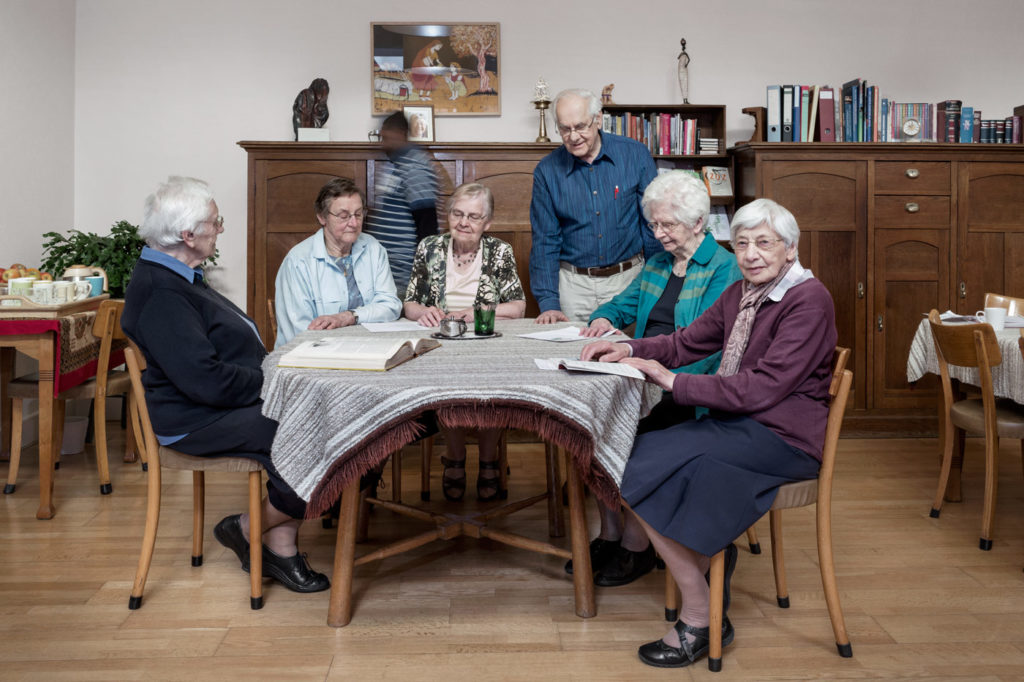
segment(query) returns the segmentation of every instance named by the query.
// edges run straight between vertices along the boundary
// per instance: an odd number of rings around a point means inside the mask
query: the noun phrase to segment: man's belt
[[[630,259],[622,262],[606,266],[598,267],[578,267],[565,262],[559,263],[562,269],[568,270],[580,275],[584,275],[592,277],[608,277],[619,274],[628,270],[635,266],[640,266],[642,262],[642,258],[639,253]]]

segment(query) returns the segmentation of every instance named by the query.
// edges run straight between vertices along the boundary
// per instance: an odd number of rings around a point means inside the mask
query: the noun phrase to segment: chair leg
[[[402,449],[397,449],[391,456],[392,490],[392,501],[400,503],[402,493],[401,485],[402,464],[401,466],[402,454]]]
[[[979,542],[979,548],[986,551],[991,550],[998,480],[998,462],[999,438],[995,433],[985,438],[985,484],[981,536]]]
[[[94,446],[101,494],[106,495],[112,493],[109,468],[106,427],[106,398],[97,394],[93,401]]]
[[[430,482],[431,460],[433,452],[434,439],[432,435],[421,440],[421,486],[420,497],[421,501],[430,501]]]
[[[130,411],[130,392],[122,395],[123,403],[121,414],[122,429],[125,429],[123,460],[125,462],[135,462],[138,458],[139,449],[135,441],[134,425],[131,419],[127,419],[127,415]]]
[[[161,479],[161,471],[158,461],[147,474],[147,506],[145,526],[143,541],[135,579],[129,600],[129,609],[134,610],[141,606],[145,584],[153,555],[160,513]]]
[[[769,511],[773,566],[775,577],[777,596],[777,603],[780,608],[789,608],[790,604],[788,594],[785,571],[781,510],[774,509]]]
[[[665,570],[665,617],[666,621],[674,623],[678,618],[681,596],[671,571]]]
[[[751,554],[757,555],[761,553],[761,548],[756,531],[755,526],[752,525],[747,529],[746,534]]]
[[[941,512],[941,508],[944,500],[951,470],[954,445],[954,428],[947,415],[940,415],[940,425],[942,429],[940,441],[941,447],[941,461],[938,488],[929,514],[931,518],[938,518]]]
[[[722,664],[722,634],[723,612],[723,599],[725,570],[724,549],[711,557],[710,566],[709,642],[709,650],[708,667],[711,672],[721,672]]]
[[[193,471],[193,543],[191,565],[197,567],[202,565],[203,559],[204,525],[205,515],[205,473],[201,471]]]
[[[248,478],[249,486],[250,565],[250,606],[254,611],[263,608],[262,579],[262,480],[260,471],[251,471]]]
[[[816,507],[816,519],[819,565],[822,579],[823,589],[833,629],[838,652],[841,657],[852,658],[852,647],[847,634],[836,582],[832,541],[831,518],[831,494],[819,498]]]
[[[550,537],[563,537],[565,532],[563,510],[560,501],[559,483],[560,479],[559,462],[557,447],[549,443],[545,443],[545,455],[548,517]]]
[[[15,492],[20,461],[23,431],[23,399],[14,398],[12,402],[11,433],[11,445],[8,477],[4,490],[4,494],[11,494]]]

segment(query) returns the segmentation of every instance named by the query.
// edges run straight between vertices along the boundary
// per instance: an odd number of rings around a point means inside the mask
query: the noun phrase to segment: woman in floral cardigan
[[[472,183],[459,186],[448,201],[448,233],[425,238],[418,245],[404,303],[404,316],[425,326],[434,328],[448,315],[473,323],[474,305],[496,305],[496,319],[522,318],[525,312],[525,295],[517,273],[512,247],[504,241],[484,234],[490,227],[493,214],[493,196],[489,189],[481,184]],[[448,457],[441,457],[445,469],[442,480],[445,498],[456,502],[462,499],[466,485],[465,460],[465,429],[444,429]],[[500,495],[497,447],[500,429],[479,429],[480,462],[477,483],[478,498],[484,502],[496,499]]]

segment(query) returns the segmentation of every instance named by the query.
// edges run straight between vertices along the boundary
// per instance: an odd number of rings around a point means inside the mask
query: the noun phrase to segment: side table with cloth
[[[997,398],[1007,398],[1024,405],[1024,362],[1018,344],[1021,329],[1008,328],[995,333],[1002,356],[1002,364],[991,368],[993,392]],[[907,364],[907,381],[913,383],[923,378],[926,373],[939,374],[938,361],[929,321],[925,318],[921,322],[912,341]],[[961,500],[960,484],[962,469],[962,439],[955,446],[952,468],[945,496],[946,500],[956,502]],[[977,369],[949,365],[950,377],[964,384],[979,386],[979,378]],[[938,396],[939,414],[943,414],[941,392]]]
[[[307,516],[314,519],[344,493],[328,624],[346,625],[350,617],[350,599],[359,476],[417,437],[417,416],[434,409],[441,424],[452,427],[517,428],[532,431],[569,452],[572,465],[566,475],[577,494],[570,496],[570,514],[573,520],[572,557],[582,561],[589,558],[579,475],[601,499],[613,504],[618,498],[618,488],[631,449],[637,422],[660,398],[660,388],[637,380],[602,374],[571,374],[537,369],[534,358],[577,357],[586,339],[561,344],[521,338],[516,335],[537,330],[532,320],[499,321],[495,329],[504,336],[485,340],[442,340],[442,347],[386,372],[300,369],[277,367],[281,355],[302,342],[328,336],[391,339],[428,335],[431,329],[416,333],[370,333],[360,326],[319,332],[304,332],[264,360],[263,413],[279,422],[272,453],[275,467],[301,498],[308,500]],[[593,595],[590,571],[576,571],[577,615],[593,616]],[[567,552],[552,547],[541,551],[570,557]]]
[[[55,398],[61,391],[78,385],[95,375],[100,341],[91,332],[97,309],[101,301],[110,297],[104,294],[60,307],[32,308],[0,308],[0,410],[5,452],[9,452],[11,427],[11,406],[6,391],[7,384],[13,377],[14,351],[21,351],[39,363],[39,462],[40,504],[36,514],[39,519],[51,519],[55,512],[52,496],[53,484],[53,462],[63,434],[63,415]],[[123,348],[111,354],[111,367],[123,363]]]

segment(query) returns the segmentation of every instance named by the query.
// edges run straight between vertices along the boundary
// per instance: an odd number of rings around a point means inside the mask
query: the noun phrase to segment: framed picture
[[[431,105],[435,115],[500,115],[500,23],[371,23],[371,81],[373,93],[371,115],[381,115],[405,109],[407,105],[420,106]]]
[[[403,108],[403,113],[409,124],[409,141],[426,142],[432,142],[435,140],[433,119],[434,113],[433,105],[405,105]]]

